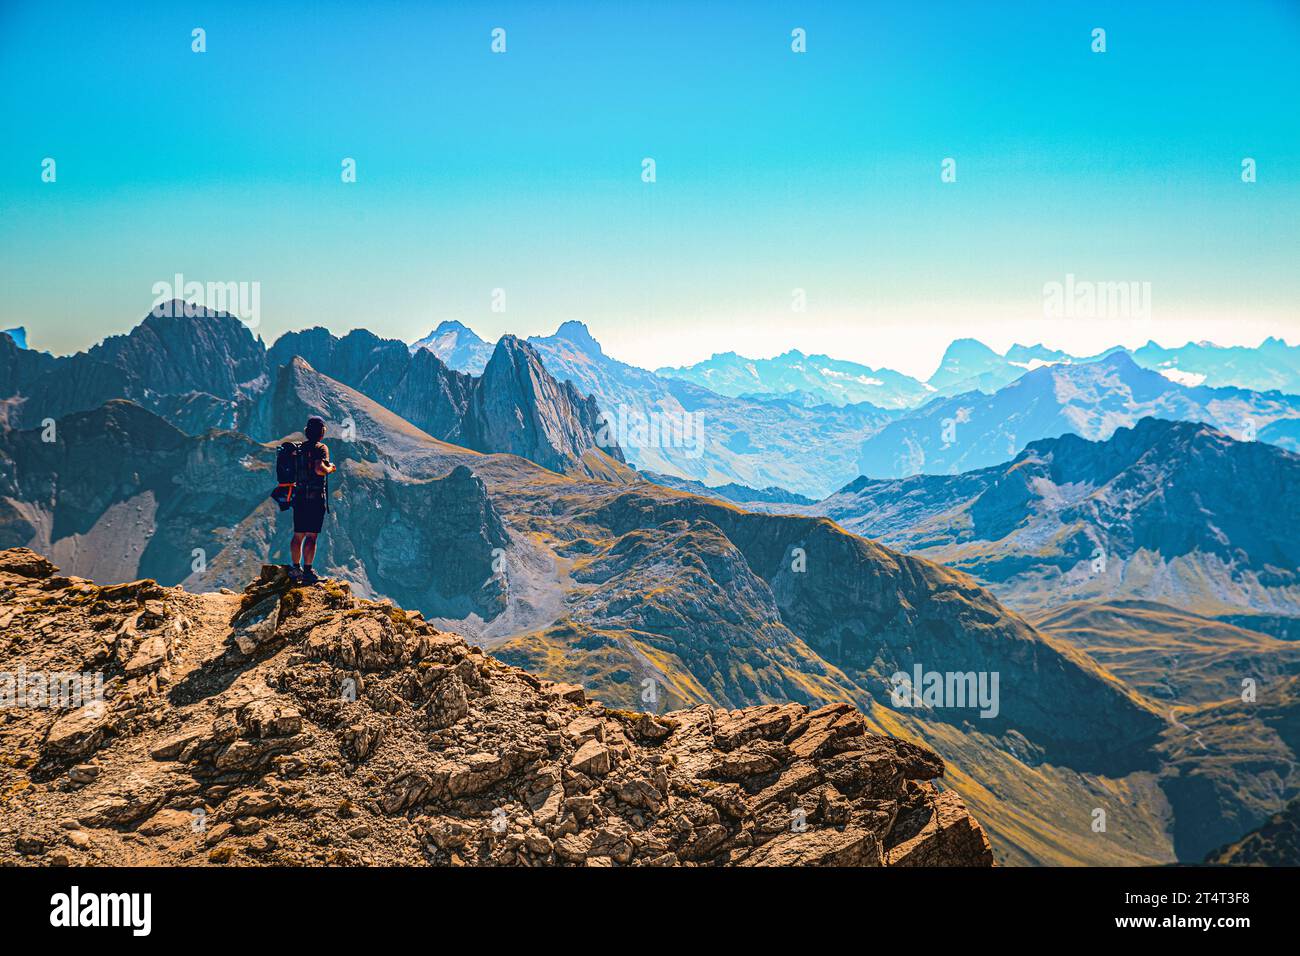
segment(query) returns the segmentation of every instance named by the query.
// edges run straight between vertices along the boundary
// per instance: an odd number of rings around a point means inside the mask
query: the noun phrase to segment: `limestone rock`
[[[362,600],[332,581],[300,589],[279,568],[265,567],[242,595],[196,594],[135,581],[92,603],[82,599],[84,582],[49,577],[42,614],[18,614],[15,601],[31,571],[46,573],[35,555],[0,551],[0,609],[17,641],[0,655],[0,671],[20,649],[98,662],[106,674],[103,702],[53,716],[16,711],[0,727],[43,742],[27,765],[4,767],[25,795],[5,808],[5,826],[22,840],[0,840],[0,865],[18,862],[105,864],[347,865],[718,866],[991,865],[988,841],[955,794],[928,783],[945,771],[939,757],[925,747],[870,733],[853,707],[774,704],[728,711],[703,706],[662,715],[606,709],[577,685],[550,683],[487,657],[462,639],[387,603]],[[165,669],[171,674],[166,694],[151,683]],[[115,653],[95,656],[108,636]],[[42,639],[57,628],[62,641]]]
[[[580,773],[591,775],[603,776],[609,772],[611,766],[610,753],[609,749],[595,739],[587,739],[575,754],[570,763],[570,768]]]

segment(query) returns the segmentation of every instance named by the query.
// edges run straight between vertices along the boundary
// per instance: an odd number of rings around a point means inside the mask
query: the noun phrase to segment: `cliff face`
[[[600,448],[596,441],[600,430],[599,409],[594,399],[582,396],[571,382],[559,383],[546,371],[536,351],[525,342],[509,335],[502,338],[474,390],[471,447],[517,454],[553,470],[569,471],[591,452],[602,452],[622,464],[624,455],[615,443]]]
[[[229,314],[190,305],[187,317],[185,303],[172,301],[169,316],[149,315],[127,335],[109,337],[86,353],[85,357],[135,374],[152,392],[172,394],[200,391],[224,399],[233,399],[255,384],[265,370],[265,351],[245,324]]]
[[[12,428],[30,428],[124,398],[154,411],[189,434],[238,427],[264,441],[280,439],[303,427],[302,413],[327,415],[339,409],[313,404],[303,378],[324,376],[331,384],[314,390],[327,392],[340,383],[433,438],[486,453],[507,452],[520,455],[553,470],[624,482],[635,479],[615,441],[598,445],[600,426],[595,401],[549,375],[531,345],[509,336],[497,345],[485,376],[477,378],[452,369],[428,349],[409,350],[406,345],[359,328],[340,338],[321,327],[285,334],[268,351],[239,319],[228,314],[174,302],[171,316],[149,315],[128,334],[113,336],[88,351],[60,358],[19,348],[11,336],[0,336],[0,421]]]
[[[145,580],[107,587],[67,576],[30,550],[0,552],[0,672],[44,675],[88,671],[104,675],[102,699],[80,708],[15,707],[0,729],[0,864],[547,865],[990,865],[989,842],[954,792],[927,783],[945,772],[941,759],[924,747],[868,732],[852,706],[771,705],[729,711],[703,707],[662,715],[607,710],[576,686],[547,684],[388,604],[358,600],[336,582],[296,589],[279,569],[267,568],[243,593],[192,594]]]
[[[404,344],[357,329],[339,340],[322,328],[283,335],[267,353],[277,383],[296,358],[309,364],[312,369],[368,397],[435,438],[486,453],[513,453],[555,471],[605,478],[633,477],[616,442],[598,445],[601,429],[598,408],[593,398],[583,395],[569,382],[558,382],[544,367],[533,346],[513,336],[503,336],[479,378],[449,368],[433,351],[422,347],[410,352]]]

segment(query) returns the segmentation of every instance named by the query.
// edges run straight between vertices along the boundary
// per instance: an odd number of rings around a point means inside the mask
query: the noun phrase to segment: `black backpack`
[[[277,451],[276,466],[277,482],[284,484],[293,484],[297,478],[297,465],[300,449],[300,443],[286,441],[280,445]]]
[[[270,495],[282,511],[291,507],[295,496],[299,498],[314,497],[324,498],[328,508],[328,477],[316,475],[311,467],[312,463],[307,442],[290,442],[286,441],[277,448],[276,467],[277,485]]]

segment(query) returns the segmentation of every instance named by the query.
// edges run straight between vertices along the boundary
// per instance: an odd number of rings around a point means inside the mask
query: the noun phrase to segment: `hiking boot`
[[[317,583],[320,579],[311,568],[303,568],[300,579],[301,583],[307,585]]]
[[[296,583],[301,583],[301,579],[302,573],[301,569],[291,565],[285,567],[285,571],[291,580]]]

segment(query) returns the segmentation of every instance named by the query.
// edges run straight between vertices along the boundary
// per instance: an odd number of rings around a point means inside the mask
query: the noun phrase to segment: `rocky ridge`
[[[1215,615],[1246,611],[1285,616],[1300,615],[1300,550],[1290,529],[1300,522],[1300,457],[1262,441],[1242,441],[1207,424],[1144,418],[1131,428],[1119,428],[1104,442],[1069,435],[1033,442],[1011,461],[956,476],[924,475],[888,480],[860,478],[805,512],[827,515],[850,531],[973,574],[1013,607],[1035,609],[1057,606],[1067,600],[1129,598],[1160,601]]]
[[[150,314],[127,334],[110,337],[88,351],[58,358],[20,348],[9,335],[0,342],[0,425],[27,429],[119,399],[135,401],[193,436],[214,428],[239,430],[261,441],[278,441],[298,431],[303,422],[286,423],[275,412],[284,410],[284,394],[293,391],[301,378],[318,371],[355,390],[434,438],[485,453],[517,453],[550,469],[612,480],[635,480],[613,435],[601,436],[596,401],[550,375],[532,345],[507,335],[492,349],[493,360],[478,378],[451,369],[427,348],[410,351],[406,345],[359,328],[340,338],[320,327],[284,334],[268,350],[236,316],[176,301],[158,315]],[[336,433],[345,424],[333,421]]]
[[[300,374],[305,366],[365,395],[434,438],[485,453],[501,452],[515,454],[562,473],[584,473],[594,477],[632,479],[614,436],[604,436],[595,400],[580,393],[570,381],[559,382],[544,367],[532,345],[511,335],[501,337],[478,378],[449,368],[432,350],[421,348],[411,351],[401,342],[382,339],[365,330],[355,330],[339,339],[321,327],[284,334],[267,353],[267,362],[277,383],[264,397],[263,405],[278,403],[273,391],[283,391],[285,377]],[[261,426],[256,412],[246,431],[265,441],[282,436],[281,423],[269,430]]]
[[[664,715],[607,709],[575,685],[549,683],[498,661],[412,612],[354,597],[345,583],[296,588],[280,568],[269,566],[242,593],[193,594],[144,580],[104,587],[67,575],[29,549],[0,551],[0,677],[27,674],[102,673],[103,697],[75,710],[33,706],[0,708],[0,864],[335,865],[990,865],[989,843],[955,792],[930,782],[944,774],[943,761],[926,747],[869,732],[852,706],[777,704],[728,710],[704,706]]]

